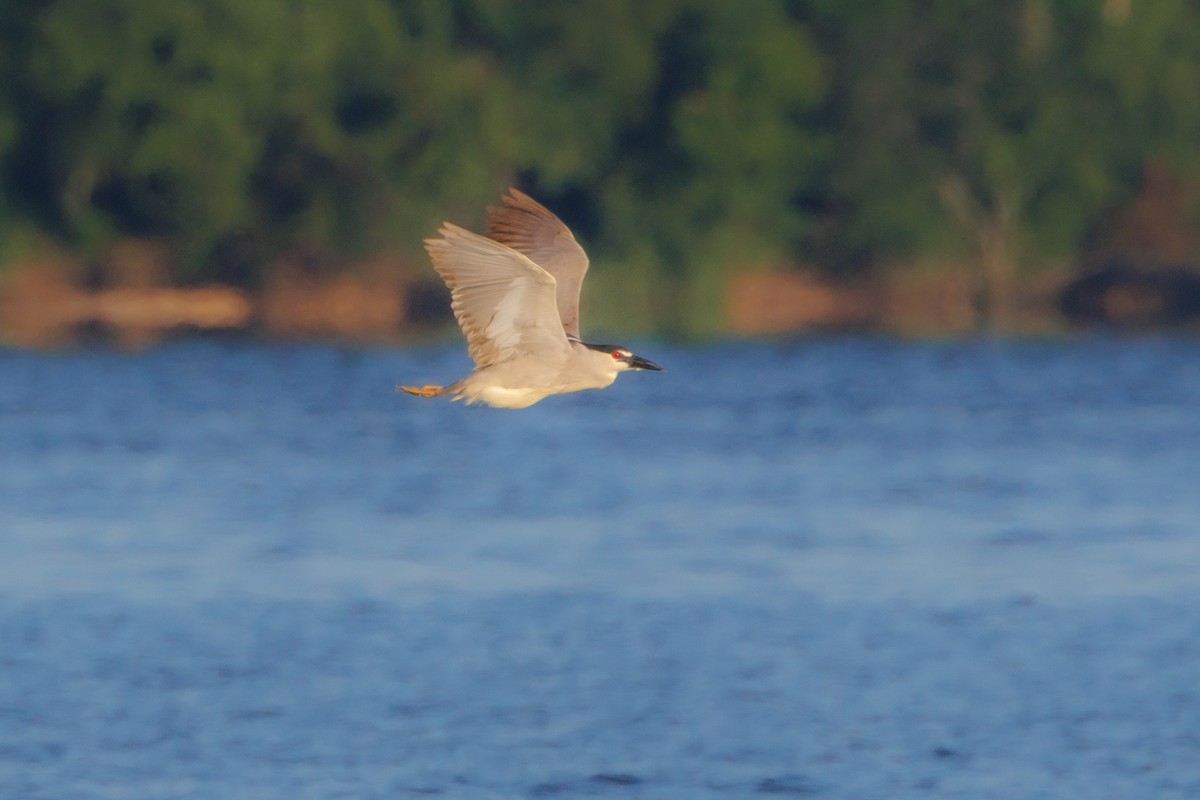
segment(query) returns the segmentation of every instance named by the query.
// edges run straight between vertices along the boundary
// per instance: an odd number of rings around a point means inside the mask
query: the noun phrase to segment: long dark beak
[[[634,369],[656,371],[663,371],[663,368],[655,363],[636,355],[629,357],[628,363],[630,368]]]

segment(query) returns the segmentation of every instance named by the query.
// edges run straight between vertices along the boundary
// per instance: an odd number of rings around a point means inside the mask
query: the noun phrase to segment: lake
[[[0,352],[0,798],[742,798],[774,796],[837,798],[1197,798],[1200,781],[1200,341],[1162,337],[911,341],[851,336],[686,347],[645,341],[633,348],[668,371],[624,374],[607,390],[551,398],[523,411],[503,411],[395,394],[395,383],[448,383],[470,368],[461,343],[390,349],[192,340],[143,351]]]

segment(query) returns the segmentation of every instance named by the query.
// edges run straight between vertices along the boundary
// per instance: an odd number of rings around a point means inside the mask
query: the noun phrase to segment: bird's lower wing
[[[470,355],[478,368],[501,362],[521,353],[553,354],[569,347],[560,319],[556,301],[556,286],[554,277],[520,253],[507,246],[446,222],[439,231],[442,237],[426,240],[425,244],[435,268],[451,290],[453,310],[467,340]]]
[[[519,252],[550,273],[556,280],[556,296],[559,313],[567,336],[579,337],[579,305],[581,286],[588,267],[588,257],[567,226],[555,215],[535,200],[511,187],[502,199],[503,205],[488,207],[486,219],[486,236]]]

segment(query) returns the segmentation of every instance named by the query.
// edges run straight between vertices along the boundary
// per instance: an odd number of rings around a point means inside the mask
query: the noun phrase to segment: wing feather
[[[565,332],[569,336],[579,339],[579,301],[582,285],[589,263],[586,253],[578,243],[569,229],[558,217],[536,201],[513,187],[502,198],[503,205],[488,207],[486,219],[486,236],[521,253],[553,276],[557,282],[556,301]]]
[[[439,231],[441,238],[426,239],[425,244],[435,268],[451,291],[452,309],[468,343],[469,353],[478,369],[507,360],[518,354],[528,351],[550,353],[569,347],[557,309],[554,277],[523,254],[506,245],[446,222]]]

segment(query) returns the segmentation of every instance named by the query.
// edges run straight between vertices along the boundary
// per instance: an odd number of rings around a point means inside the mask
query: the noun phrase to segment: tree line
[[[842,276],[890,265],[951,261],[970,265],[985,301],[1025,273],[1064,262],[1132,192],[1148,159],[1183,175],[1196,174],[1200,131],[1200,6],[1190,0],[746,0],[607,0],[572,4],[539,0],[207,0],[149,3],[138,0],[6,0],[0,6],[0,265],[45,241],[88,255],[124,236],[154,236],[173,243],[176,281],[223,280],[253,286],[274,258],[299,251],[356,257],[386,251],[420,258],[420,241],[444,218],[472,224],[507,185],[516,184],[559,212],[603,266],[588,278],[598,317],[626,314],[631,324],[687,334],[712,328],[730,271],[801,263]]]

